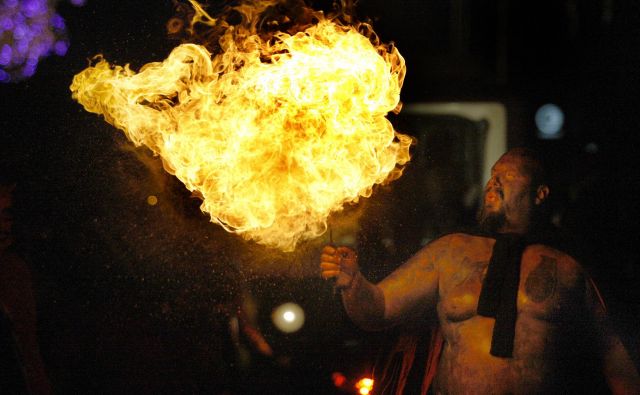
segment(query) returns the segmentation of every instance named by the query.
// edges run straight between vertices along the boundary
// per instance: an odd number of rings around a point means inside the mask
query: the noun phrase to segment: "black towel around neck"
[[[490,353],[494,356],[508,358],[513,357],[513,346],[515,335],[515,327],[517,315],[517,296],[519,284],[521,256],[527,244],[523,236],[514,234],[498,234],[496,238],[486,276],[483,282],[478,304],[477,313],[483,316],[496,318],[492,336],[492,340]]]

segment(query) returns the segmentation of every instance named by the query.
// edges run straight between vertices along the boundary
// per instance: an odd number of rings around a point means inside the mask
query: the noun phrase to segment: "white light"
[[[303,326],[305,317],[304,316],[304,312],[300,306],[294,303],[289,302],[279,306],[272,312],[272,321],[277,328],[283,332],[290,333],[297,331]]]
[[[538,129],[538,137],[544,139],[557,139],[562,137],[564,121],[565,117],[563,111],[555,104],[548,103],[540,107],[535,114],[535,123]]]

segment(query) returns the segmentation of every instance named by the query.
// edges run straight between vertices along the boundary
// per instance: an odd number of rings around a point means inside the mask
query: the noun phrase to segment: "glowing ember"
[[[218,41],[222,52],[212,56],[205,47],[193,44],[179,45],[164,61],[144,65],[137,74],[128,67],[114,66],[102,59],[75,76],[71,86],[72,96],[88,111],[104,115],[107,122],[123,130],[129,139],[137,145],[145,145],[162,158],[166,169],[203,198],[202,210],[210,214],[213,222],[248,239],[287,251],[293,250],[299,241],[316,237],[325,232],[330,212],[341,210],[344,204],[370,195],[374,184],[400,177],[402,165],[408,161],[411,138],[395,132],[385,116],[390,111],[400,111],[399,96],[405,72],[404,60],[394,47],[375,43],[375,39],[359,33],[364,27],[343,26],[316,13],[315,22],[296,34],[278,32],[265,39],[256,33],[256,16],[272,2],[253,7],[237,6],[247,20],[243,26],[224,25],[228,28]],[[196,4],[194,21],[216,23]]]
[[[357,382],[355,386],[358,391],[358,393],[362,395],[366,395],[370,394],[374,384],[374,380],[369,378],[363,378]]]

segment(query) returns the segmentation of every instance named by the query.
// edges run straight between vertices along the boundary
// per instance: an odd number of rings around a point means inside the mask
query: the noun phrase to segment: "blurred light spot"
[[[43,23],[39,22],[34,22],[31,26],[31,32],[33,36],[36,36],[43,33],[46,27]]]
[[[360,395],[365,395],[369,394],[372,390],[373,388],[374,380],[370,378],[363,378],[357,382],[355,386],[358,390]]]
[[[540,107],[535,114],[535,121],[538,131],[538,137],[542,139],[560,139],[563,135],[563,129],[565,118],[564,112],[555,104],[548,103]]]
[[[388,237],[386,237],[381,239],[381,241],[385,248],[389,249],[393,249],[395,247],[395,243],[393,239]]]
[[[584,150],[586,153],[595,154],[599,152],[599,146],[594,142],[589,142],[584,148]]]
[[[47,12],[47,5],[45,1],[39,0],[23,0],[22,6],[24,15],[30,18],[32,18]]]
[[[0,50],[0,65],[7,65],[11,62],[12,54],[12,49],[8,44],[4,44]]]
[[[1,82],[17,81],[31,76],[36,72],[39,60],[53,53],[59,56],[64,56],[67,52],[69,45],[66,34],[66,24],[63,18],[55,12],[55,6],[59,1],[41,0],[5,0],[0,3],[0,68],[2,72]],[[75,5],[84,5],[84,1],[70,1]]]
[[[76,6],[82,6],[86,4],[86,0],[71,0],[70,3]]]
[[[51,24],[54,28],[59,29],[64,29],[66,26],[64,19],[58,14],[54,14],[54,15],[51,19]]]
[[[18,54],[25,55],[29,52],[29,41],[25,40],[19,40],[14,48],[17,49]],[[25,62],[24,61],[23,59],[20,63],[21,63]]]
[[[36,66],[32,65],[25,65],[22,70],[22,75],[26,77],[30,77],[34,75],[36,70]]]
[[[153,206],[155,206],[158,202],[158,198],[154,195],[150,195],[149,197],[148,195],[147,201],[148,205]]]
[[[283,332],[290,333],[297,331],[303,326],[305,318],[304,312],[300,306],[294,303],[288,302],[290,303],[285,303],[277,307],[272,314],[272,321],[277,328]]]
[[[332,375],[332,379],[334,386],[338,387],[342,387],[346,383],[347,379],[344,374],[343,374],[339,372],[334,372]]]
[[[26,32],[26,27],[23,25],[18,25],[13,31],[13,38],[17,40],[19,40],[23,38],[25,36]]]
[[[66,42],[62,41],[57,41],[54,45],[53,49],[54,49],[55,54],[59,56],[64,56],[66,53],[68,49],[68,45]]]
[[[0,27],[4,30],[9,30],[13,29],[13,22],[11,18],[9,17],[2,17],[4,18],[0,19]]]

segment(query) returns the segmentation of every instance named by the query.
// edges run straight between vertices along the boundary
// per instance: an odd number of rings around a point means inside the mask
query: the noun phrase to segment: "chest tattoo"
[[[533,301],[537,303],[541,303],[550,297],[554,293],[557,286],[557,261],[549,256],[542,255],[539,263],[529,274],[525,283],[525,291],[528,297]]]

